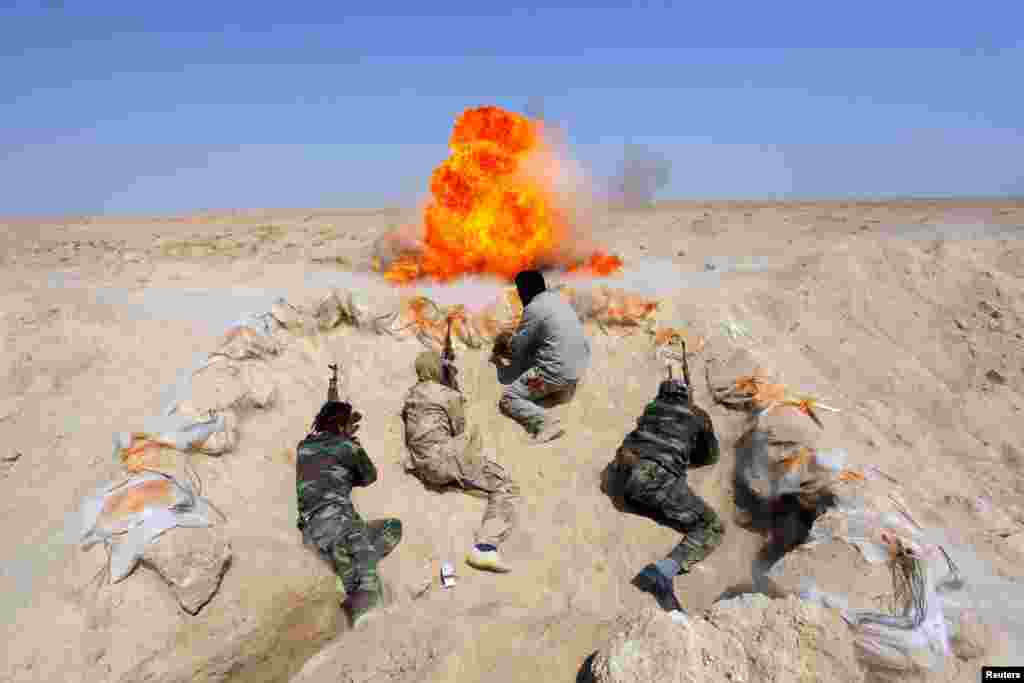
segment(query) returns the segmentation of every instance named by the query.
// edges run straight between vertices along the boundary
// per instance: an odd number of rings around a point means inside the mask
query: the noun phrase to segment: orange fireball
[[[423,251],[401,255],[389,265],[385,277],[394,283],[407,283],[422,278],[447,281],[469,273],[489,273],[511,280],[518,272],[550,261],[558,246],[572,238],[568,214],[556,205],[551,177],[557,169],[556,157],[545,141],[541,123],[493,106],[466,110],[456,123],[449,145],[452,155],[434,171],[430,183],[432,199],[424,211]],[[616,271],[622,263],[617,257],[596,252],[587,262],[564,264],[569,271],[587,270],[603,276]]]

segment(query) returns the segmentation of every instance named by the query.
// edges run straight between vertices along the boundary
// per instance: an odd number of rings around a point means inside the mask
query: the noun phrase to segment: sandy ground
[[[612,212],[594,230],[594,239],[627,262],[630,289],[643,287],[665,300],[667,323],[685,321],[709,336],[712,351],[737,343],[762,350],[788,382],[818,394],[843,411],[828,422],[830,441],[896,478],[922,522],[956,531],[993,574],[1017,582],[1024,553],[1024,224],[1024,202],[716,203],[677,202],[640,212]],[[0,398],[0,534],[0,615],[7,626],[30,618],[33,595],[60,589],[60,566],[69,552],[63,530],[81,498],[109,473],[112,433],[139,427],[162,407],[162,393],[240,312],[265,310],[275,295],[300,298],[365,262],[375,237],[411,214],[370,211],[263,212],[181,219],[93,219],[4,223],[0,243],[5,391]],[[649,599],[628,584],[637,570],[672,547],[677,535],[644,518],[620,512],[598,489],[600,472],[653,393],[660,375],[644,339],[595,336],[595,362],[574,403],[560,409],[571,433],[553,444],[529,448],[495,408],[500,386],[483,354],[469,352],[460,359],[474,419],[524,490],[521,531],[506,546],[517,572],[500,578],[460,568],[460,586],[413,602],[401,594],[428,562],[443,557],[459,561],[483,506],[468,496],[430,493],[400,470],[397,414],[418,345],[347,335],[330,342],[354,370],[349,389],[366,416],[363,438],[381,469],[381,481],[356,497],[366,517],[398,516],[406,521],[406,539],[381,571],[397,596],[389,621],[364,634],[345,634],[349,661],[359,657],[358,638],[382,647],[404,627],[427,634],[457,621],[470,631],[459,646],[408,680],[572,680],[583,660],[599,646],[616,614]],[[723,594],[751,587],[753,559],[764,540],[733,522],[731,454],[718,467],[694,473],[695,487],[730,521],[726,543],[697,572],[676,582],[686,607],[701,611]],[[273,436],[254,431],[274,454],[300,440],[317,405],[286,406]],[[726,447],[738,436],[739,420],[715,408],[710,411]],[[719,329],[727,318],[745,322],[751,337],[730,343]],[[284,501],[292,497],[293,477],[285,460],[276,464]],[[728,259],[758,257],[761,267],[733,273]],[[708,407],[707,389],[698,381],[697,401]],[[379,281],[372,292],[391,294]]]

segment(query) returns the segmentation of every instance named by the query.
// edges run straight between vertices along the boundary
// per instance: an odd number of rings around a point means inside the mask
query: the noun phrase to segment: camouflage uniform
[[[668,557],[678,563],[683,572],[706,557],[723,541],[724,527],[716,512],[688,486],[687,467],[714,464],[719,460],[719,448],[710,417],[699,407],[689,405],[685,385],[677,381],[666,381],[661,384],[657,398],[647,406],[635,429],[626,437],[617,455],[625,480],[625,496],[626,500],[663,517],[686,536],[684,540],[674,548]]]
[[[339,578],[339,588],[349,595],[358,589],[378,594],[381,588],[377,570],[378,561],[390,553],[399,543],[402,533],[401,521],[397,519],[376,520],[368,523],[362,520],[351,501],[352,487],[371,485],[377,478],[377,470],[357,439],[328,433],[308,435],[298,446],[296,474],[299,519],[298,526],[302,532],[304,542],[313,544],[332,565]]]
[[[579,380],[590,364],[591,348],[578,315],[568,302],[556,291],[548,290],[540,293],[524,308],[520,323],[515,333],[507,343],[512,362],[520,376],[504,389],[499,405],[501,413],[519,422],[528,432],[535,433],[545,425],[546,412],[536,401],[550,397],[564,401],[572,399]]]
[[[466,432],[465,399],[462,394],[440,383],[440,358],[433,354],[421,354],[416,367],[420,381],[408,391],[402,413],[405,427],[405,439],[410,457],[405,466],[427,484],[438,486],[456,484],[467,490],[476,490],[487,494],[487,504],[481,524],[475,535],[477,544],[501,545],[515,527],[519,489],[501,465],[482,456],[482,439],[476,427]]]

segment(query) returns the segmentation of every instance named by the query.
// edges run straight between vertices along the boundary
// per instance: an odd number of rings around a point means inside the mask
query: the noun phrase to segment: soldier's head
[[[315,432],[325,432],[340,435],[348,425],[352,416],[352,405],[346,402],[329,401],[324,403],[321,409],[315,419],[313,428]]]
[[[674,403],[688,404],[689,400],[689,388],[684,381],[676,379],[666,380],[661,382],[658,393],[658,400],[661,400]]]
[[[523,306],[527,306],[538,294],[546,290],[546,284],[541,272],[534,270],[521,271],[516,275],[515,280],[517,291]]]
[[[415,361],[415,370],[419,381],[423,382],[430,381],[441,383],[443,375],[442,372],[442,359],[440,354],[435,351],[424,351],[419,354]]]

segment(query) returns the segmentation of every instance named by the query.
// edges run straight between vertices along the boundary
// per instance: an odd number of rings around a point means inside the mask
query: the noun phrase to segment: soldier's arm
[[[720,450],[719,443],[710,417],[705,411],[700,410],[703,426],[698,439],[698,452],[695,464],[704,465],[711,465],[718,462],[720,455]]]
[[[373,484],[378,479],[378,472],[374,464],[370,459],[364,448],[356,442],[352,442],[349,451],[349,456],[350,462],[347,464],[354,470],[353,485],[363,487]]]
[[[509,354],[513,363],[522,365],[526,360],[531,349],[535,347],[540,340],[542,317],[532,308],[528,306],[524,308],[521,320],[516,331],[509,340],[508,344]]]
[[[448,399],[446,407],[453,429],[453,436],[457,436],[465,430],[466,421],[465,416],[465,400],[462,394],[451,390],[448,394]]]

